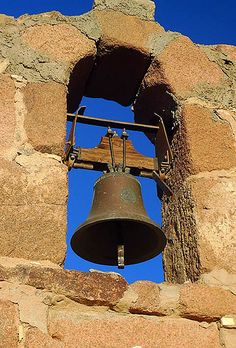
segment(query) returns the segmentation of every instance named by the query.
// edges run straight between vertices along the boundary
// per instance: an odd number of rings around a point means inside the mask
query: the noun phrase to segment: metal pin
[[[109,145],[111,157],[112,165],[113,170],[115,171],[115,164],[114,151],[113,147],[112,138],[114,135],[115,133],[109,126],[107,132],[106,136],[108,136],[109,141]]]
[[[118,268],[120,269],[124,269],[124,245],[118,245]]]
[[[123,138],[123,161],[122,168],[123,172],[125,172],[126,164],[126,142],[128,138],[128,134],[125,129],[124,127],[121,137],[122,140]]]

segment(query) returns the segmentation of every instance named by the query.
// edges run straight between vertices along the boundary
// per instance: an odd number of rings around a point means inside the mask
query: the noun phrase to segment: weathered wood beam
[[[111,158],[109,145],[109,141],[108,137],[102,137],[100,143],[97,147],[93,148],[80,148],[80,153],[79,157],[76,161],[74,168],[79,168],[83,168],[83,164],[89,168],[89,164],[97,164],[106,165],[107,163],[111,163]],[[127,140],[126,146],[127,150],[126,162],[126,166],[130,168],[136,168],[141,171],[151,172],[155,169],[155,158],[148,157],[139,153],[134,147],[131,140]],[[113,137],[112,140],[116,165],[121,164],[123,160],[123,141],[118,137]]]

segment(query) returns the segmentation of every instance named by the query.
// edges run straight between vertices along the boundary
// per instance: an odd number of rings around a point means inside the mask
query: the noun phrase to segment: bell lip
[[[75,232],[71,238],[70,243],[72,249],[75,254],[87,261],[97,264],[99,264],[109,266],[117,266],[117,262],[112,260],[113,261],[109,261],[106,259],[101,257],[95,258],[90,258],[85,255],[83,255],[83,252],[78,253],[73,247],[73,240],[75,240],[79,231],[80,233],[86,226],[86,229],[94,224],[96,224],[100,222],[109,221],[114,221],[114,218],[110,217],[109,218],[99,219],[90,222],[88,218],[83,224],[82,224],[78,226]],[[131,265],[141,263],[149,260],[157,256],[162,253],[167,243],[167,239],[165,235],[160,226],[150,219],[146,220],[144,219],[138,219],[138,218],[135,220],[145,225],[149,225],[149,226],[158,228],[158,229],[161,233],[162,238],[159,238],[159,245],[160,245],[159,249],[151,252],[147,254],[147,252],[142,258],[141,255],[137,262],[137,258],[133,259],[129,259],[129,261],[124,263],[126,264],[124,265]],[[127,218],[124,220],[128,221],[134,221],[134,219],[132,218]],[[116,220],[123,220],[125,219],[121,217],[117,217],[116,215]]]

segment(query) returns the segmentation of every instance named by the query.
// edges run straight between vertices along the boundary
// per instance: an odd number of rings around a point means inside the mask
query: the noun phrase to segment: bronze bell
[[[127,265],[142,262],[152,258],[162,252],[166,244],[166,239],[164,234],[160,227],[148,217],[143,204],[140,183],[134,176],[121,172],[114,172],[104,175],[97,180],[94,186],[94,197],[91,211],[88,218],[83,224],[78,227],[71,240],[71,246],[74,252],[81,257],[89,261],[100,264],[109,265],[118,265],[119,268],[124,268],[124,263]]]

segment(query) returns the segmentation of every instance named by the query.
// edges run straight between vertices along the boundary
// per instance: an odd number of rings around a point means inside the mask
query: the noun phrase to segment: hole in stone
[[[158,282],[163,281],[163,277],[162,254],[148,261],[138,264],[127,266],[122,270],[112,266],[105,266],[91,263],[77,256],[72,250],[70,246],[70,240],[77,227],[86,220],[90,210],[93,196],[93,186],[96,179],[101,176],[101,172],[90,171],[82,169],[72,169],[69,173],[69,188],[68,213],[67,253],[65,263],[65,268],[86,271],[93,269],[109,272],[117,272],[123,275],[129,283],[139,280],[148,280]],[[123,107],[115,102],[108,101],[103,99],[89,98],[84,97],[79,105],[87,105],[86,115],[95,117],[134,122],[134,117],[130,107]],[[156,193],[156,184],[152,179],[138,178],[141,183],[144,204],[149,217],[161,226],[161,204]],[[80,124],[78,123],[76,129],[76,146],[91,148],[96,146],[100,141],[101,136],[105,136],[106,128]],[[148,139],[143,133],[128,131],[129,137],[132,141],[136,150],[147,156],[154,157],[154,147]],[[67,127],[67,133],[71,125],[69,121]],[[121,135],[121,130],[117,130],[118,134]]]

